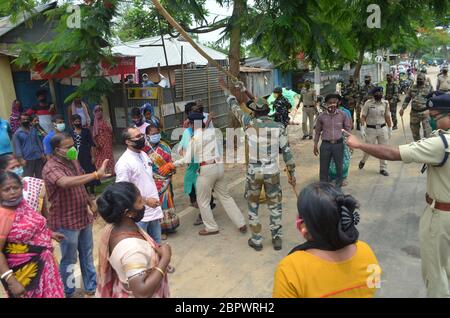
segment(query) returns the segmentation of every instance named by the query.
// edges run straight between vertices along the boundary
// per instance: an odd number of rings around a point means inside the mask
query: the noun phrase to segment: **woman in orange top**
[[[296,247],[279,263],[275,275],[273,293],[273,297],[280,298],[318,298],[331,297],[342,298],[373,297],[380,283],[381,270],[373,252],[367,244],[358,240],[359,233],[355,226],[359,221],[359,214],[355,211],[358,206],[357,202],[352,196],[344,195],[329,183],[313,183],[301,191],[297,205],[298,209],[297,228],[307,242]]]

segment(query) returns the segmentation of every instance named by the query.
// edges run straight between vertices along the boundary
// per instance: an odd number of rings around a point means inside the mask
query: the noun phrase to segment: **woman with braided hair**
[[[367,243],[358,240],[359,233],[355,226],[359,223],[358,203],[352,196],[344,194],[328,183],[321,182],[312,184],[303,189],[299,196],[298,203],[297,229],[306,242],[294,248],[279,264],[275,274],[273,293],[273,297],[282,298],[323,298],[327,297],[340,298],[373,297],[379,285],[381,271],[376,257]]]

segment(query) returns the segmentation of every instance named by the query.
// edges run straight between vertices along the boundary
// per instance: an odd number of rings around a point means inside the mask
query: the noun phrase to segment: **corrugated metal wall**
[[[214,123],[215,127],[220,128],[227,127],[229,123],[228,118],[229,109],[226,103],[226,97],[219,84],[219,79],[223,78],[226,82],[226,76],[219,72],[217,68],[210,67],[199,69],[194,69],[176,70],[175,72],[177,85],[175,86],[176,94],[175,98],[177,102],[186,102],[202,99],[205,107],[205,112],[213,112],[215,115]],[[182,108],[177,110],[177,118],[171,123],[175,124],[177,120],[183,117],[184,108]],[[172,100],[166,98],[166,94],[165,94],[164,103],[167,104]],[[168,116],[166,120],[169,122],[173,116]],[[172,126],[167,123],[166,127]]]
[[[267,72],[263,72],[241,73],[241,74],[248,90],[253,93],[254,96],[266,96],[272,93],[274,88],[274,83],[271,70]]]

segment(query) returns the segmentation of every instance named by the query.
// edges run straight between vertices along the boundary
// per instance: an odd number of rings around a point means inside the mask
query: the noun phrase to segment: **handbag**
[[[174,232],[176,228],[178,228],[180,224],[180,222],[179,218],[174,211],[174,209],[169,209],[164,211],[164,213],[163,217],[160,222],[161,226],[161,231],[164,232]]]

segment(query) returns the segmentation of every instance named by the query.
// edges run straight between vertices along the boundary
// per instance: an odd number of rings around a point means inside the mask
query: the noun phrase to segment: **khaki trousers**
[[[422,265],[422,274],[427,290],[427,296],[435,298],[438,297],[445,297],[450,298],[449,284],[450,278],[450,212],[437,210],[433,209],[428,205],[420,221],[419,227],[420,249]]]
[[[304,106],[303,108],[302,121],[302,125],[303,135],[313,136],[314,123],[315,123],[314,119],[317,112],[315,107],[313,106]],[[308,119],[309,121],[309,133],[308,130]]]
[[[388,135],[387,126],[384,127],[379,129],[371,128],[367,128],[366,131],[366,142],[372,144],[388,144]],[[387,168],[387,161],[385,160],[380,160],[380,170],[386,170]],[[369,154],[365,153],[364,154],[363,159],[361,160],[364,164],[365,163],[369,157]]]
[[[218,231],[219,228],[215,220],[210,206],[211,194],[214,188],[214,195],[221,203],[225,211],[234,224],[239,228],[246,224],[243,214],[229,193],[226,182],[224,178],[224,164],[211,164],[209,165],[201,166],[199,175],[196,182],[197,200],[204,225],[207,231],[210,232]]]

